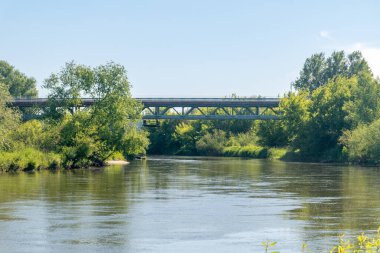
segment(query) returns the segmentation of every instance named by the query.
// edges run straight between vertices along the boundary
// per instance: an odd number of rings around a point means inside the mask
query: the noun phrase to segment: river
[[[282,253],[299,252],[304,241],[315,252],[327,252],[339,234],[356,235],[362,231],[375,231],[380,224],[380,168],[354,167],[299,163],[287,163],[276,161],[227,158],[177,157],[151,157],[145,161],[134,161],[124,166],[119,165],[96,169],[52,172],[46,171],[32,173],[0,174],[0,252],[23,252],[28,253],[59,252],[190,252],[264,252],[261,242],[267,240],[278,242],[274,249]]]

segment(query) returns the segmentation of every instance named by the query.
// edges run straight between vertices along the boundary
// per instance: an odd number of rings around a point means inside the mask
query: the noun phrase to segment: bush
[[[268,151],[268,157],[274,159],[280,159],[282,158],[287,154],[288,150],[289,149],[283,148],[270,148]]]
[[[225,146],[227,141],[226,134],[224,131],[220,130],[216,130],[211,133],[207,133],[196,142],[196,147],[199,154],[206,155],[220,155],[223,153],[223,149]]]
[[[237,157],[239,156],[239,150],[242,148],[239,146],[232,146],[228,147],[225,147],[223,150],[223,154],[224,156]]]
[[[258,141],[259,139],[253,130],[251,130],[245,133],[240,133],[236,135],[232,135],[229,139],[229,146],[240,146],[255,145]]]
[[[368,125],[362,125],[355,129],[351,132],[346,132],[341,139],[346,146],[348,155],[350,161],[354,162],[363,163],[367,163],[380,164],[380,119]]]

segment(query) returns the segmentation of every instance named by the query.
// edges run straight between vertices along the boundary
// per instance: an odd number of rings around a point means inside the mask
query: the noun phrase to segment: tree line
[[[102,166],[107,159],[132,157],[138,154],[144,154],[149,142],[146,131],[139,129],[137,123],[141,121],[141,104],[132,98],[125,68],[120,65],[111,62],[97,67],[91,67],[70,62],[65,65],[58,73],[52,74],[44,81],[44,86],[49,92],[49,107],[42,110],[28,109],[22,111],[7,107],[12,97],[34,97],[38,95],[34,79],[28,77],[4,61],[0,61],[0,170],[29,170],[45,168],[79,168],[93,166]],[[94,105],[88,108],[82,108],[80,96],[85,96],[99,99]],[[26,114],[34,116],[39,119],[29,120],[22,119]],[[59,105],[54,101],[58,99],[64,102]]]
[[[374,76],[368,64],[359,51],[347,55],[342,51],[337,51],[326,57],[324,53],[315,54],[306,59],[298,78],[292,84],[294,91],[285,94],[280,103],[280,110],[283,118],[279,121],[221,121],[165,122],[158,128],[149,130],[151,143],[148,152],[156,154],[207,155],[243,156],[264,158],[269,157],[279,158],[290,160],[367,163],[376,164],[380,162],[380,101],[380,82]]]
[[[44,86],[49,92],[49,106],[43,110],[30,108],[21,110],[12,109],[7,106],[12,97],[37,97],[36,80],[19,71],[5,61],[0,61],[0,167],[4,170],[34,169],[55,167],[74,168],[104,165],[106,160],[114,158],[128,158],[143,154],[195,155],[240,156],[263,158],[277,158],[289,160],[366,163],[380,164],[380,81],[374,77],[368,64],[359,51],[347,55],[341,50],[326,57],[323,53],[315,54],[307,58],[298,77],[292,84],[295,90],[284,95],[280,102],[281,120],[253,121],[226,120],[212,121],[201,120],[195,121],[162,121],[158,128],[140,129],[137,124],[141,121],[141,104],[132,98],[125,68],[112,62],[94,67],[69,62],[57,73],[51,74],[44,82]],[[92,107],[82,108],[80,99],[82,96],[97,98],[97,102]],[[27,120],[24,115],[33,115],[39,119]]]

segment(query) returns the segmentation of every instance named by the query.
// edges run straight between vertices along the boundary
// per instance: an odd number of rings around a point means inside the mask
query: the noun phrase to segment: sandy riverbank
[[[129,164],[129,162],[124,160],[109,160],[111,161],[106,161],[106,164],[109,165],[122,165]]]

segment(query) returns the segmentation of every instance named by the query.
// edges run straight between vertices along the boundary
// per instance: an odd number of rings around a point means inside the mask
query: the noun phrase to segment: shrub
[[[223,149],[225,146],[227,141],[226,134],[224,131],[220,130],[216,130],[211,133],[207,133],[196,142],[196,147],[199,154],[206,155],[220,155],[223,153]]]
[[[346,145],[348,156],[350,161],[362,163],[369,163],[380,164],[380,119],[368,125],[362,125],[358,127],[351,132],[346,132],[340,140]]]
[[[240,133],[236,135],[231,136],[229,140],[229,145],[232,146],[240,146],[255,145],[258,141],[259,140],[257,136],[254,131],[251,130],[251,131],[244,133]]]

